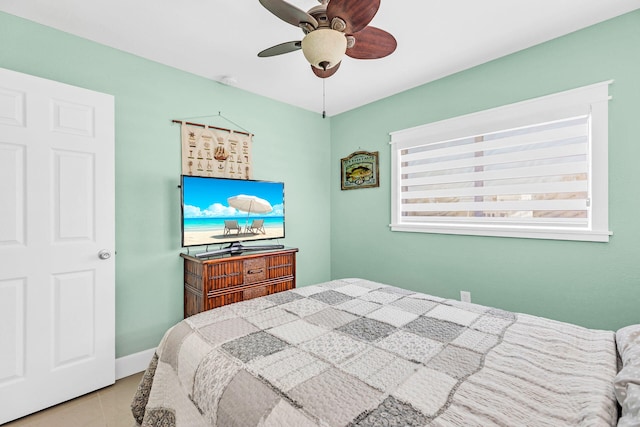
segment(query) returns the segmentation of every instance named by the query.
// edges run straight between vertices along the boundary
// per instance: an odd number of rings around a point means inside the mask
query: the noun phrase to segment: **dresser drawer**
[[[285,254],[273,255],[265,257],[267,264],[267,278],[277,278],[289,276],[293,276],[295,273],[295,255],[290,253]]]
[[[235,261],[228,261],[230,262],[207,265],[206,269],[207,291],[209,291],[226,288],[242,285],[243,281],[243,264],[241,260]]]
[[[267,277],[266,259],[264,257],[260,258],[256,258],[248,259],[244,260],[243,265],[243,276],[245,284],[249,284],[254,283],[265,280]]]
[[[255,286],[247,289],[243,291],[243,300],[246,300],[255,298],[265,296],[269,294],[268,290],[268,286],[264,285],[262,286]]]

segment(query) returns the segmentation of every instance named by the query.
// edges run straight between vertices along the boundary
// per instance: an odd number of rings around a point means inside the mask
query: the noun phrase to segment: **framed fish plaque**
[[[341,189],[346,190],[364,188],[379,187],[379,163],[378,158],[379,152],[375,152],[357,151],[344,158],[341,159]]]

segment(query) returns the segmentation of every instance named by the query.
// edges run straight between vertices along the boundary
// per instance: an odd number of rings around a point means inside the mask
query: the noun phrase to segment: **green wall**
[[[640,197],[637,189],[640,177],[640,10],[399,94],[331,118],[331,278],[363,277],[458,300],[460,290],[470,291],[474,302],[566,321],[593,328],[614,329],[640,321]],[[390,232],[390,132],[610,79],[616,80],[610,87],[609,156],[609,199],[610,229],[614,234],[609,243],[597,243]],[[380,152],[381,187],[340,192],[340,158],[360,149]]]
[[[0,67],[54,80],[110,94],[115,96],[116,142],[116,356],[120,357],[155,347],[166,329],[181,319],[183,310],[182,265],[180,241],[180,194],[178,188],[180,172],[180,127],[171,123],[172,119],[221,114],[254,134],[254,179],[285,181],[286,237],[281,243],[298,248],[298,286],[329,280],[329,239],[330,228],[329,213],[330,185],[327,172],[330,160],[329,121],[316,114],[208,80],[0,12]],[[199,120],[221,127],[235,127],[219,117]]]

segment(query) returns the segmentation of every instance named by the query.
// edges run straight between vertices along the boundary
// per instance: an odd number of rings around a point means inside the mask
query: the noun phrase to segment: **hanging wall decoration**
[[[341,159],[341,189],[346,190],[364,188],[379,187],[378,156],[379,152],[375,152],[357,151],[346,157]]]
[[[182,159],[182,175],[210,177],[219,177],[241,179],[252,179],[252,140],[253,134],[201,124],[179,121],[181,125]]]

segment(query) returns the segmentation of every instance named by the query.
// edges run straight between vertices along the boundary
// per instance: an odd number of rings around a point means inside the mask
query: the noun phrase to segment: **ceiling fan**
[[[301,49],[315,75],[321,78],[331,77],[337,71],[344,55],[357,59],[375,59],[387,56],[395,51],[397,42],[391,34],[378,28],[368,25],[376,14],[380,5],[380,0],[317,0],[321,3],[306,12],[282,0],[259,0],[264,7],[276,16],[286,22],[301,28],[305,35],[301,41],[290,41],[273,46],[258,53],[258,57],[269,57],[287,53]]]

